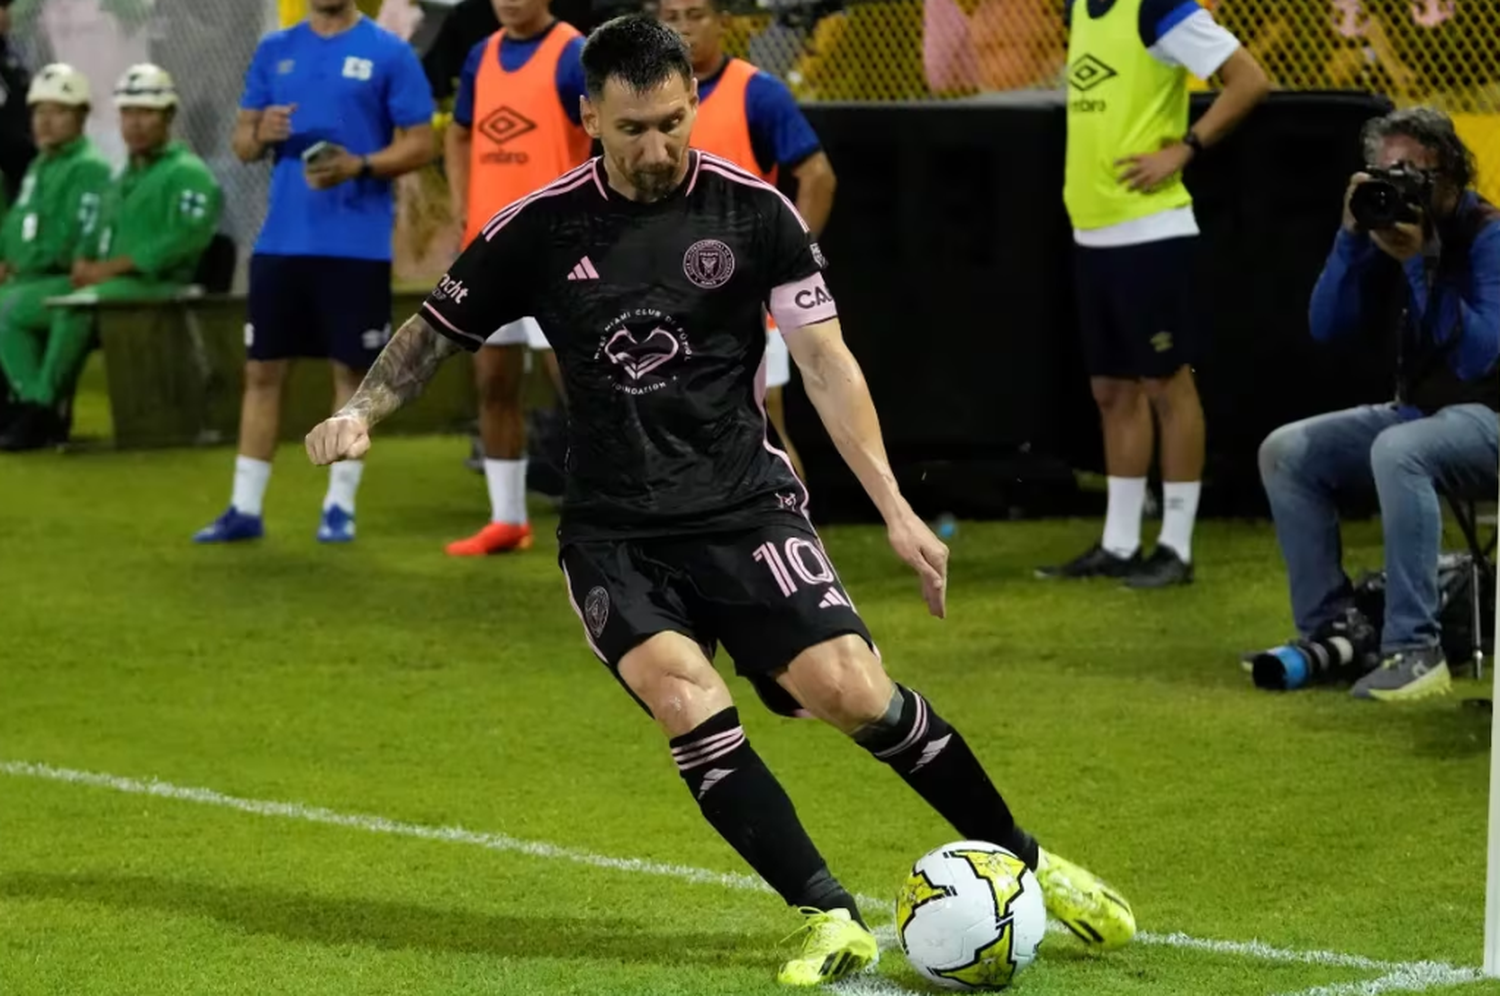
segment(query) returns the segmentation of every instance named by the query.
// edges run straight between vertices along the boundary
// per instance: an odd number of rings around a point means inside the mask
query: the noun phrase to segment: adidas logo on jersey
[[[599,279],[599,274],[592,263],[586,255],[575,266],[568,276],[567,280],[582,280]]]
[[[829,588],[822,599],[819,604],[819,608],[844,607],[852,607],[846,597],[841,594],[836,588]]]

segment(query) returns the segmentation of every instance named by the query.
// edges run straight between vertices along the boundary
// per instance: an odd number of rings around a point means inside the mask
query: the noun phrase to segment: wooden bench
[[[54,306],[88,308],[96,313],[99,342],[103,352],[115,447],[125,449],[231,443],[236,439],[245,361],[246,300],[242,294],[206,295],[191,289],[173,300],[91,301],[60,297],[48,303]],[[381,432],[412,434],[466,432],[474,422],[477,403],[471,358],[463,353],[444,364],[421,398],[382,425]],[[332,382],[325,361],[295,363],[286,388],[280,430],[282,441],[297,441],[332,409]],[[393,328],[417,310],[426,292],[398,289],[393,300]]]

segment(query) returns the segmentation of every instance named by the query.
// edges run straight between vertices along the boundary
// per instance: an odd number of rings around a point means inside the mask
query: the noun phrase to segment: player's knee
[[[1110,377],[1094,377],[1091,382],[1091,391],[1098,407],[1107,415],[1114,412],[1130,412],[1139,404],[1141,395],[1141,385],[1135,381]]]
[[[1183,366],[1171,376],[1145,379],[1142,383],[1142,388],[1153,406],[1159,413],[1165,416],[1190,407],[1196,394],[1196,391],[1190,368]]]
[[[798,676],[798,688],[805,706],[815,714],[844,732],[851,733],[876,721],[888,711],[894,686],[869,648],[859,637],[850,635],[831,642],[822,648],[814,665]]]
[[[731,700],[723,681],[706,659],[694,661],[687,655],[662,656],[648,648],[645,654],[629,653],[620,665],[620,676],[627,686],[646,706],[657,721],[667,730],[677,733],[688,731],[710,716],[730,706]]]
[[[257,392],[268,391],[279,391],[285,379],[286,373],[286,363],[279,361],[251,361],[246,362],[245,371],[245,387],[247,391]]]

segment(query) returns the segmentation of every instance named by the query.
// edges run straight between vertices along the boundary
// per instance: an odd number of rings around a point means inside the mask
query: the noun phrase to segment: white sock
[[[267,488],[272,467],[270,462],[240,455],[236,459],[231,504],[233,508],[245,515],[254,516],[262,515],[264,494]]]
[[[329,486],[323,505],[324,512],[335,505],[351,515],[355,512],[356,494],[361,480],[364,467],[363,460],[345,460],[330,464]]]
[[[492,508],[492,522],[516,525],[527,524],[526,497],[526,481],[527,459],[499,460],[487,458],[483,461]]]
[[[1116,556],[1128,558],[1136,553],[1140,546],[1141,523],[1148,481],[1144,478],[1124,478],[1111,476],[1107,478],[1108,484],[1108,499],[1106,520],[1102,545],[1106,551]]]
[[[1189,482],[1167,482],[1163,484],[1164,512],[1158,543],[1169,547],[1186,563],[1191,561],[1191,543],[1202,482]]]

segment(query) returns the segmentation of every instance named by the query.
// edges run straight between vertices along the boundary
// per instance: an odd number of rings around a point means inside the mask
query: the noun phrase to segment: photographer
[[[1311,298],[1311,335],[1320,342],[1356,333],[1396,335],[1397,396],[1395,402],[1323,415],[1278,428],[1262,444],[1258,461],[1288,572],[1295,623],[1304,637],[1320,639],[1366,626],[1352,614],[1350,581],[1342,569],[1335,497],[1340,493],[1374,483],[1381,509],[1387,574],[1385,615],[1379,647],[1382,664],[1355,683],[1353,695],[1385,701],[1413,700],[1449,691],[1451,677],[1439,643],[1438,559],[1443,521],[1437,485],[1463,493],[1494,493],[1500,447],[1500,212],[1470,189],[1475,164],[1448,117],[1432,109],[1403,109],[1368,123],[1364,135],[1367,170],[1354,175],[1348,188],[1343,225]],[[1400,293],[1406,305],[1395,329],[1380,328],[1384,294]]]

